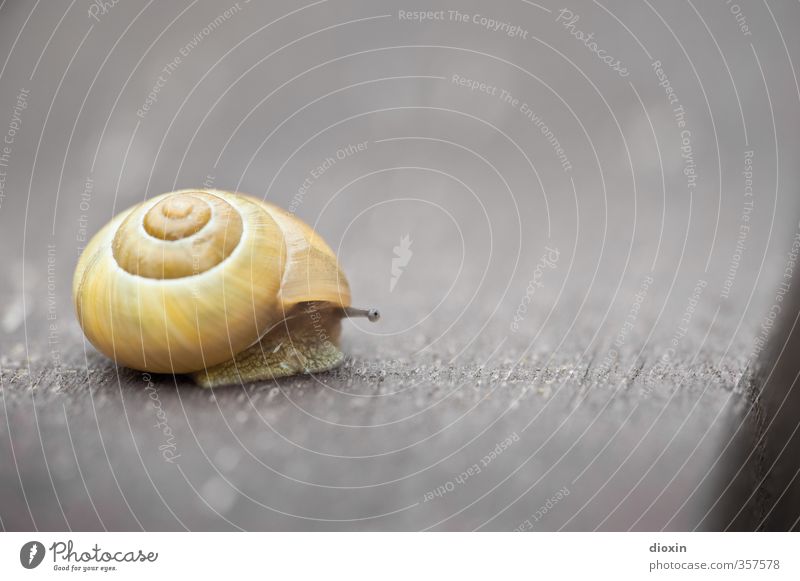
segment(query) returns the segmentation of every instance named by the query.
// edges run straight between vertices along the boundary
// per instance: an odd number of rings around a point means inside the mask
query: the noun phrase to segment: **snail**
[[[73,299],[78,321],[85,335],[97,349],[121,365],[146,372],[188,374],[201,386],[211,387],[283,377],[303,373],[318,373],[338,366],[344,357],[339,347],[342,318],[363,316],[374,322],[380,317],[377,311],[351,308],[350,287],[332,250],[312,228],[281,208],[244,194],[212,189],[190,189],[161,194],[118,214],[92,238],[80,256],[73,279]]]

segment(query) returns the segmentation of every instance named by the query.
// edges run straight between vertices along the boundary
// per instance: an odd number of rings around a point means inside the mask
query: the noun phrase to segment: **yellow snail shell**
[[[90,343],[117,363],[137,370],[160,373],[191,373],[196,382],[207,387],[328,370],[344,359],[338,345],[343,316],[366,316],[376,321],[378,312],[350,309],[350,288],[333,251],[308,225],[276,206],[250,196],[218,190],[179,190],[152,198],[119,214],[92,238],[79,259],[73,281],[73,297],[79,323]]]

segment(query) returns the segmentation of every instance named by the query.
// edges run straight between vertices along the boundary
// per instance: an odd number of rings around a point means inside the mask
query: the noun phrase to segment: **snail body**
[[[88,339],[98,350],[122,365],[143,371],[159,373],[190,373],[200,385],[211,386],[273,378],[306,372],[319,372],[337,366],[344,357],[338,347],[342,317],[362,315],[377,319],[377,312],[352,309],[349,285],[332,250],[309,226],[279,207],[246,195],[218,190],[180,190],[154,197],[119,214],[93,237],[80,256],[73,280],[73,299],[79,323]]]

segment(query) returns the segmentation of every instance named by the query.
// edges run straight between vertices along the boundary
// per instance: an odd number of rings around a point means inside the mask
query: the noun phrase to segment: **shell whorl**
[[[112,242],[113,255],[119,266],[129,273],[152,279],[171,279],[195,275],[206,271],[225,260],[240,242],[243,230],[242,217],[230,203],[215,195],[204,192],[185,192],[165,197],[155,204],[141,217],[137,214],[131,215],[120,226]]]

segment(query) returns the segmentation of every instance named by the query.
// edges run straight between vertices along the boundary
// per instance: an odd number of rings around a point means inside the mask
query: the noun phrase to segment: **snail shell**
[[[218,190],[179,190],[152,198],[119,214],[92,238],[79,259],[73,281],[73,297],[79,323],[91,344],[123,366],[156,373],[191,373],[199,384],[211,386],[326,370],[338,364],[344,358],[338,348],[342,316],[365,315],[375,320],[378,312],[350,309],[350,288],[333,251],[308,225],[276,206],[250,196]]]

